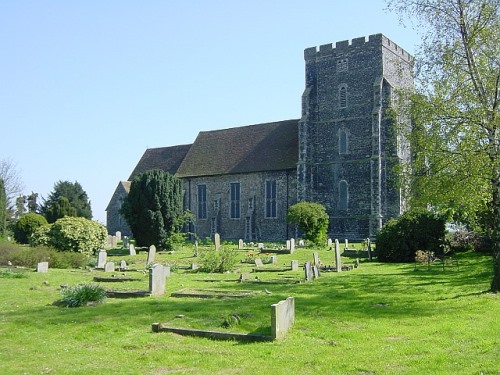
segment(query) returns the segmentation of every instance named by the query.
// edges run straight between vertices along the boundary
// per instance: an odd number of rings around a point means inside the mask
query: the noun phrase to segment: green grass
[[[49,269],[49,273],[23,272],[24,278],[0,277],[0,369],[2,374],[99,374],[106,373],[129,374],[456,374],[500,374],[500,296],[486,292],[492,277],[491,257],[470,253],[460,254],[460,270],[433,265],[430,270],[421,265],[415,272],[413,264],[387,264],[362,262],[360,268],[340,273],[323,273],[320,278],[308,283],[300,283],[304,271],[255,273],[258,278],[238,284],[239,274],[206,274],[181,268],[199,260],[192,257],[193,249],[186,247],[171,254],[157,254],[157,262],[173,264],[179,267],[168,280],[166,296],[131,299],[107,299],[102,305],[67,309],[53,303],[61,299],[60,284],[75,285],[82,282],[90,283],[99,271]],[[289,296],[296,297],[296,321],[285,340],[277,342],[243,343],[182,336],[170,333],[151,333],[151,323],[158,322],[180,327],[248,333],[270,334],[270,305]],[[183,288],[231,290],[251,290],[259,292],[256,296],[238,299],[171,298],[170,293]],[[119,290],[148,289],[147,272],[129,272],[127,276],[138,277],[139,281],[120,283],[101,283],[105,288]],[[312,260],[312,249],[298,249],[294,255],[278,255],[278,267],[289,266],[291,259]],[[108,257],[117,263],[124,258],[131,268],[144,269],[147,253],[141,253],[134,257],[124,256]],[[230,314],[237,314],[242,320],[228,330],[221,326]],[[325,264],[332,264],[334,252],[322,250],[319,256]],[[253,268],[248,264],[237,264],[242,273]],[[249,252],[239,252],[242,260]]]

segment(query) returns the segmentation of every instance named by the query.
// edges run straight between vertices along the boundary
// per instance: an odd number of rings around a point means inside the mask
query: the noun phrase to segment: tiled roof
[[[244,173],[294,169],[298,160],[298,119],[238,127],[220,130],[200,132],[177,171],[176,177],[187,177]]]
[[[179,145],[177,146],[155,148],[151,148],[146,150],[128,179],[131,180],[136,176],[151,169],[159,169],[170,173],[174,175],[192,145]]]

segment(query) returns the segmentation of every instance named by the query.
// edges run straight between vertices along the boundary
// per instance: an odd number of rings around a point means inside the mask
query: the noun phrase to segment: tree
[[[10,212],[9,211],[8,218],[12,215],[14,208],[14,198],[22,193],[23,187],[23,183],[20,177],[19,172],[15,163],[10,159],[2,159],[0,162],[0,179],[3,180],[5,192],[7,197],[7,208]]]
[[[88,219],[92,219],[91,204],[86,193],[78,182],[72,183],[68,181],[58,181],[54,186],[54,190],[50,193],[48,198],[44,202],[41,208],[41,212],[46,218],[49,223],[55,222],[56,220],[65,216],[82,217]]]
[[[448,210],[459,219],[478,225],[493,239],[494,274],[490,290],[500,292],[500,134],[499,111],[500,85],[500,0],[388,0],[389,8],[399,13],[401,17],[408,16],[419,22],[420,29],[426,30],[420,52],[417,58],[417,91],[412,95],[409,110],[414,125],[409,136],[415,150],[412,173],[406,173],[414,193],[413,204],[432,205],[435,210]]]
[[[27,213],[18,219],[13,226],[13,230],[14,238],[18,243],[24,244],[28,244],[30,240],[32,234],[40,227],[44,225],[48,224],[47,220],[41,215],[34,213]]]
[[[161,170],[150,170],[135,177],[131,184],[129,194],[124,200],[121,211],[131,230],[138,245],[145,246],[155,245],[160,247],[164,247],[168,238],[174,233],[179,230],[178,223],[182,223],[183,210],[182,199],[182,184],[181,180],[170,174]]]
[[[7,219],[7,196],[5,190],[4,182],[2,178],[0,178],[0,237],[3,237],[5,234]]]
[[[326,243],[328,226],[329,224],[329,217],[324,206],[318,203],[308,202],[303,201],[291,206],[288,211],[287,216],[287,221],[288,223],[297,225],[304,234],[305,239],[319,245]]]

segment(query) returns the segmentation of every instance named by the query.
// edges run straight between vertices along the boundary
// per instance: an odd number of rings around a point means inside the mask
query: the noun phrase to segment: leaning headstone
[[[290,241],[290,254],[293,254],[295,250],[295,242],[294,238],[291,238]]]
[[[127,264],[125,260],[121,260],[120,265],[120,271],[123,271],[128,269]]]
[[[155,262],[156,249],[155,245],[151,245],[149,248],[149,250],[147,260],[147,264],[151,264]]]
[[[293,271],[297,271],[298,269],[298,260],[292,260],[291,263],[291,270]]]
[[[318,252],[313,252],[313,265],[319,265],[320,263]]]
[[[341,272],[342,270],[341,260],[340,251],[340,247],[338,239],[335,239],[335,254],[336,270],[337,272]]]
[[[156,296],[163,295],[165,292],[166,279],[164,266],[159,264],[155,264],[150,268],[149,273],[149,291],[151,295]]]
[[[96,268],[103,269],[106,263],[107,259],[107,254],[106,250],[102,249],[100,249],[98,255],[97,264]]]
[[[220,233],[219,235],[219,233],[215,233],[214,236],[215,250],[219,250],[221,245]]]
[[[47,273],[48,271],[48,262],[39,262],[37,265],[37,272],[40,273]]]
[[[122,240],[121,239],[121,231],[116,231],[115,236],[116,236],[118,241]]]
[[[313,275],[312,266],[310,262],[308,261],[304,263],[305,280],[308,281],[314,280],[313,279]]]
[[[129,247],[129,239],[126,235],[125,237],[124,235],[122,243],[122,247],[126,249],[127,248]]]
[[[367,239],[367,243],[368,257],[369,261],[373,260],[372,259],[371,244],[371,242],[369,238],[368,237]]]
[[[327,243],[327,247],[330,248],[331,248],[332,244],[333,243],[331,238],[328,238]]]
[[[129,254],[132,255],[136,255],[136,252],[134,244],[130,244],[129,247]]]
[[[312,268],[313,273],[313,277],[314,279],[319,278],[320,275],[319,268],[317,265],[313,265]]]
[[[106,262],[104,269],[105,272],[114,272],[115,270],[115,266],[114,262]]]
[[[278,257],[275,255],[274,255],[270,257],[270,263],[273,264],[277,264],[278,262]]]
[[[256,266],[263,266],[263,263],[261,259],[259,258],[255,258],[254,262]]]
[[[243,245],[243,240],[241,239],[239,239],[238,244],[238,249],[241,250],[242,250],[244,246]]]
[[[295,303],[293,297],[289,297],[285,300],[280,301],[276,304],[271,305],[271,330],[273,339],[278,340],[283,339],[290,328],[294,324],[295,318]]]

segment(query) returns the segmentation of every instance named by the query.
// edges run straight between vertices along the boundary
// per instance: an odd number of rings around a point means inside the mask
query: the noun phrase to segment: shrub
[[[231,271],[234,267],[236,263],[236,258],[237,254],[235,250],[228,248],[222,248],[219,250],[204,250],[201,254],[200,259],[201,261],[200,270],[205,272],[214,273],[222,273],[227,271]]]
[[[424,250],[433,251],[438,257],[443,251],[442,245],[445,237],[445,218],[426,210],[417,209],[408,212],[397,219],[392,219],[388,221],[377,235],[376,242],[378,260],[382,262],[413,262],[415,258],[415,252],[418,250]]]
[[[59,219],[48,228],[45,226],[40,228],[33,236],[33,244],[51,246],[58,250],[77,252],[87,255],[91,255],[101,248],[104,244],[107,236],[107,231],[105,227],[99,223],[82,217],[63,217],[65,218]]]
[[[106,299],[106,293],[105,289],[97,284],[80,283],[72,287],[61,289],[62,300],[62,304],[68,307],[77,307],[84,306],[101,303]]]
[[[59,252],[54,249],[46,247],[39,247],[11,246],[6,246],[2,243],[0,247],[0,265],[7,265],[10,261],[12,265],[17,266],[33,268],[40,262],[47,261],[50,268],[60,268],[64,269],[69,268],[76,268],[85,267],[87,263],[87,256],[81,253]]]
[[[40,227],[48,224],[46,219],[41,215],[34,213],[27,213],[20,218],[13,226],[13,231],[14,239],[19,243],[24,244],[28,244],[30,240],[32,234]]]
[[[317,245],[321,245],[326,243],[329,223],[329,217],[324,206],[318,203],[306,202],[299,202],[299,203],[292,205],[289,209],[287,216],[287,221],[288,223],[297,225],[304,234],[304,239],[311,241]]]
[[[447,237],[450,248],[453,251],[460,252],[472,250],[483,253],[491,253],[493,247],[492,240],[486,236],[478,234],[472,231],[461,230],[456,232],[450,233]]]

